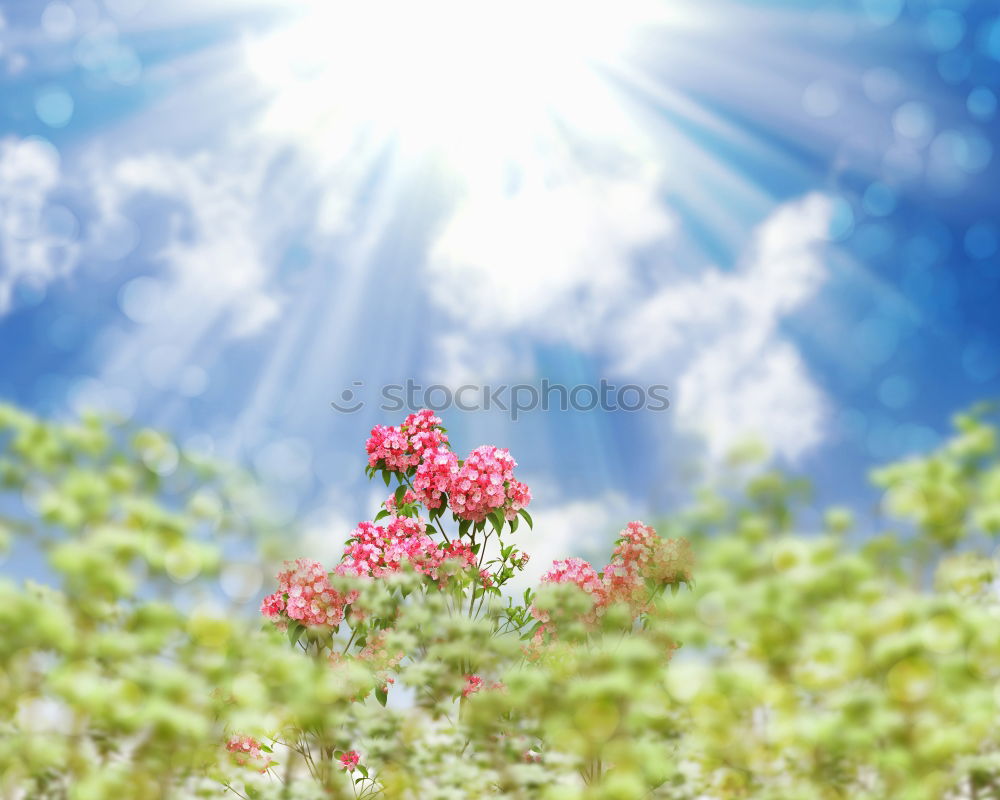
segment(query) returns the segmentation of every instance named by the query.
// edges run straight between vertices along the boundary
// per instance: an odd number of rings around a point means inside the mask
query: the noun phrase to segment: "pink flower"
[[[263,751],[259,742],[251,736],[233,736],[227,741],[226,748],[232,755],[233,761],[240,766],[251,766],[264,773],[271,764],[270,756]]]
[[[357,766],[360,760],[360,754],[353,749],[342,754],[339,759],[342,769],[352,773]]]
[[[362,521],[352,534],[352,540],[345,550],[343,562],[333,571],[338,574],[377,577],[397,572],[404,561],[409,561],[417,571],[436,580],[439,576],[438,570],[447,559],[458,559],[465,567],[474,562],[475,557],[468,545],[462,542],[455,542],[440,548],[426,533],[425,525],[421,520],[404,517],[390,516],[384,526]]]
[[[342,622],[344,615],[344,608],[355,599],[356,593],[340,594],[329,585],[327,571],[319,562],[305,559],[298,559],[294,563],[286,562],[287,569],[277,575],[278,590],[266,598],[261,607],[262,614],[279,624],[288,619],[297,621],[306,626],[319,626],[334,627]]]
[[[398,472],[404,472],[420,464],[425,450],[433,450],[447,443],[448,437],[441,427],[441,419],[426,409],[409,415],[401,426],[375,425],[365,446],[370,466]]]
[[[494,585],[493,578],[489,571],[485,569],[481,569],[479,572],[480,579],[482,584],[485,588],[489,588]]]
[[[477,675],[466,675],[466,683],[462,691],[462,696],[467,697],[478,692],[482,687],[483,679]]]
[[[689,542],[685,539],[661,539],[654,529],[637,520],[629,523],[621,533],[613,553],[610,566],[614,566],[619,571],[635,573],[643,579],[658,583],[672,583],[690,580],[693,559]]]
[[[455,515],[462,519],[477,522],[485,520],[488,514],[497,509],[502,510],[505,518],[511,521],[530,500],[530,491],[526,485],[514,479],[513,470],[516,465],[508,450],[490,446],[481,446],[470,453],[457,472],[453,474],[448,496],[451,509]]]
[[[466,542],[458,540],[453,540],[440,549],[440,558],[441,562],[448,560],[458,561],[462,567],[468,567],[475,563],[476,556],[471,547],[471,545]]]
[[[442,426],[442,419],[436,415],[432,410],[427,409],[423,409],[407,416],[403,424],[403,429],[411,433],[424,433],[437,430],[438,432],[443,433]]]
[[[633,614],[637,616],[647,610],[651,594],[647,584],[658,585],[690,580],[690,571],[692,560],[689,542],[684,539],[661,539],[654,529],[637,521],[629,523],[620,535],[610,561],[603,573],[607,604],[624,603],[631,607]]]
[[[383,467],[389,470],[403,472],[419,463],[419,456],[411,451],[409,439],[398,426],[376,425],[372,430],[366,445],[370,467]]]
[[[602,581],[600,576],[587,561],[579,558],[571,558],[554,561],[551,569],[542,576],[542,583],[561,584],[573,584],[589,594],[593,602],[592,610],[583,617],[586,622],[595,622],[600,615],[607,598],[605,586]],[[543,623],[549,621],[549,614],[532,606],[531,612],[534,617]]]
[[[435,450],[448,442],[448,437],[442,427],[442,420],[430,410],[424,409],[407,416],[401,428],[409,436],[411,450],[422,458],[425,452]]]
[[[529,505],[531,498],[531,493],[529,487],[522,482],[515,480],[511,480],[506,492],[507,499],[504,508],[505,518],[510,521],[517,517],[519,511]]]
[[[419,466],[413,479],[413,485],[418,499],[429,509],[435,509],[441,507],[444,502],[442,494],[449,491],[453,478],[458,472],[458,460],[454,453],[442,444],[434,449],[424,451],[423,459]]]
[[[407,517],[389,516],[384,526],[363,521],[352,533],[352,542],[345,548],[344,561],[335,571],[341,574],[351,574],[378,577],[396,572],[404,560],[420,561],[424,552],[434,547],[433,541],[427,536],[423,522]]]
[[[567,559],[554,561],[551,569],[542,576],[542,582],[555,584],[572,583],[596,597],[600,597],[603,592],[603,588],[600,577],[588,561],[578,558],[571,558]]]
[[[266,596],[262,602],[261,609],[261,614],[272,620],[277,620],[280,615],[285,609],[285,604],[284,595],[280,592],[276,592]]]

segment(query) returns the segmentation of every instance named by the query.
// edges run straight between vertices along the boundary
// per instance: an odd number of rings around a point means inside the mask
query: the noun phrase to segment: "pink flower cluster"
[[[627,603],[635,617],[647,610],[652,591],[658,586],[690,580],[692,560],[689,541],[682,539],[661,539],[654,529],[634,520],[621,533],[609,563],[600,574],[585,560],[574,558],[554,562],[551,570],[542,576],[542,583],[572,583],[588,593],[593,601],[592,609],[583,619],[588,622],[595,622],[608,606],[617,603]],[[532,614],[542,622],[549,622],[547,613],[533,607]]]
[[[337,568],[341,573],[361,576],[380,577],[398,571],[402,562],[407,560],[417,564],[423,561],[427,552],[436,546],[426,533],[423,524],[418,520],[406,517],[390,516],[384,526],[369,522],[362,522],[352,533],[350,542],[345,549],[344,560]]]
[[[261,609],[263,615],[277,622],[282,626],[286,624],[283,616],[307,626],[322,626],[333,627],[340,624],[344,617],[344,609],[357,595],[353,592],[348,595],[340,594],[329,585],[327,572],[319,562],[305,559],[298,559],[293,564],[286,562],[287,569],[277,575],[278,590],[264,599]]]
[[[431,411],[425,409],[408,416],[400,426],[377,425],[372,430],[366,445],[370,467],[405,473],[413,470],[412,492],[407,490],[404,503],[418,501],[429,509],[441,509],[448,502],[452,512],[459,518],[473,522],[483,522],[494,510],[500,510],[506,520],[512,521],[531,500],[530,487],[514,478],[513,470],[516,465],[508,450],[490,446],[482,446],[476,449],[461,463],[448,445],[448,438],[441,425],[441,419]],[[394,500],[385,504],[389,511],[398,511]]]
[[[513,472],[516,462],[507,450],[493,446],[481,446],[472,452],[453,476],[449,493],[450,506],[455,515],[461,519],[477,522],[485,520],[488,514],[497,509],[502,509],[505,519],[511,520],[531,501],[530,489],[523,483],[514,479]]]
[[[240,766],[251,766],[265,773],[271,762],[269,755],[263,751],[259,742],[251,736],[233,736],[227,741],[226,748],[232,755],[233,761]]]
[[[357,766],[360,760],[360,754],[353,749],[342,754],[339,759],[341,766],[341,768],[349,772],[353,772]]]
[[[483,679],[477,675],[466,675],[466,683],[462,690],[462,696],[467,697],[480,691],[483,684]]]
[[[448,576],[443,568],[447,562],[456,562],[460,570],[475,565],[476,557],[469,543],[457,540],[440,547],[426,533],[423,521],[406,517],[390,516],[384,526],[364,521],[354,530],[341,562],[333,571],[335,575],[378,578],[399,571],[404,561],[410,563],[418,572],[442,583]],[[345,607],[357,601],[358,591],[340,593],[329,584],[327,572],[319,562],[299,558],[294,564],[286,563],[287,569],[278,575],[278,590],[263,599],[261,613],[284,629],[290,619],[309,627],[318,626],[334,627],[344,621]]]
[[[377,577],[397,572],[404,561],[408,561],[421,573],[437,580],[439,567],[447,560],[456,558],[465,566],[472,565],[475,557],[468,545],[462,542],[453,542],[442,549],[427,535],[424,525],[420,520],[404,517],[390,516],[384,526],[363,521],[352,534],[352,540],[345,550],[344,560],[335,570],[338,574]]]
[[[424,409],[407,416],[401,428],[410,438],[412,449],[418,454],[422,455],[425,451],[435,449],[449,441],[447,435],[443,430],[441,418],[435,415],[433,411]]]
[[[615,566],[644,580],[657,584],[690,581],[693,558],[689,542],[685,539],[661,539],[654,529],[638,521],[632,521],[621,532],[609,567]]]
[[[584,618],[588,621],[594,621],[607,602],[607,593],[601,575],[594,570],[590,563],[582,559],[573,557],[568,559],[554,561],[551,569],[542,576],[542,583],[559,584],[574,584],[591,596],[593,604],[593,611]],[[542,622],[549,622],[548,613],[532,607],[532,614]]]
[[[459,470],[458,460],[454,453],[443,444],[431,450],[425,451],[423,460],[418,467],[413,480],[413,485],[418,499],[429,509],[440,508],[444,502],[443,493],[451,491],[452,483]]]
[[[391,471],[404,472],[420,464],[424,451],[435,449],[449,441],[447,435],[441,428],[441,419],[426,409],[409,415],[401,426],[376,425],[372,430],[366,445],[370,467],[383,467]]]

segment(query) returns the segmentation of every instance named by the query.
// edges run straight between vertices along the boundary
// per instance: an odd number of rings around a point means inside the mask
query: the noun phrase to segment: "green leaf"
[[[367,779],[369,777],[367,768],[363,765],[359,763],[357,766],[357,770],[361,773],[363,777]]]
[[[386,517],[390,516],[390,511],[383,509],[378,512],[374,518],[374,521],[377,522],[382,519]]]
[[[406,486],[402,484],[395,490],[394,497],[395,503],[398,508],[401,505],[406,492]]]
[[[533,528],[533,522],[531,517],[529,513],[524,509],[520,509],[519,513],[525,520],[530,528]]]
[[[503,514],[498,510],[496,510],[487,515],[493,527],[499,535],[502,532],[505,520]]]
[[[387,701],[387,692],[380,688],[375,689],[375,695],[378,702],[384,707]]]
[[[391,473],[387,470],[383,470],[382,475],[384,482],[387,487],[390,485],[391,477]]]
[[[512,533],[516,532],[520,521],[519,517],[515,516],[510,522],[511,532]]]
[[[299,640],[306,629],[302,624],[296,621],[292,621],[288,626],[287,635],[290,643],[294,646]]]

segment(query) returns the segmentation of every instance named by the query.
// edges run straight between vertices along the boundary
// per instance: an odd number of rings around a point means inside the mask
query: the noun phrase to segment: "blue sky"
[[[184,443],[251,463],[269,484],[282,515],[304,519],[316,542],[336,540],[372,508],[373,492],[362,483],[363,441],[373,423],[397,421],[377,407],[378,387],[411,379],[422,384],[666,384],[672,407],[662,412],[529,412],[515,422],[502,412],[443,413],[458,450],[490,442],[512,448],[555,548],[669,509],[686,497],[694,474],[714,474],[728,449],[755,434],[770,444],[774,459],[815,479],[821,501],[869,502],[863,483],[868,466],[934,445],[952,413],[1000,388],[1000,239],[997,99],[1000,83],[1000,15],[989,0],[628,1],[609,16],[601,3],[283,2],[260,0],[0,0],[0,396],[57,417],[91,406],[116,409],[175,433]],[[329,403],[357,382],[366,406],[354,414],[335,414]]]

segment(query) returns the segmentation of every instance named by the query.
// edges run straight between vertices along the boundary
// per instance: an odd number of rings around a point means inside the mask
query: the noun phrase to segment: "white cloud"
[[[9,310],[15,286],[22,283],[37,289],[43,288],[54,280],[71,272],[76,265],[79,247],[73,239],[72,223],[76,223],[68,210],[53,202],[51,196],[61,181],[59,157],[54,147],[40,139],[11,139],[0,140],[0,315]]]
[[[433,300],[460,324],[463,347],[455,347],[455,335],[441,338],[446,374],[496,372],[478,358],[486,351],[497,366],[510,360],[492,346],[498,331],[564,339],[583,347],[591,347],[599,330],[593,323],[604,319],[637,292],[632,260],[640,249],[665,237],[672,230],[672,219],[656,198],[656,180],[643,174],[587,175],[568,169],[564,174],[524,185],[514,191],[478,191],[465,196],[431,248],[427,268]]]
[[[169,281],[160,303],[160,319],[168,319],[170,327],[182,327],[188,323],[199,325],[225,315],[229,333],[237,337],[257,333],[278,315],[279,303],[268,287],[270,272],[266,258],[270,226],[262,222],[261,178],[254,170],[227,168],[205,155],[183,158],[167,155],[153,154],[121,160],[105,173],[102,183],[107,189],[102,204],[111,218],[122,215],[124,206],[137,195],[147,193],[178,204],[172,215],[172,235],[158,256],[168,268]]]
[[[636,250],[668,234],[671,220],[655,199],[652,186],[640,179],[576,177],[548,184],[531,184],[510,194],[471,195],[462,203],[435,243],[428,262],[434,289],[441,289],[440,302],[447,307],[478,310],[469,322],[484,329],[500,324],[510,328],[531,327],[545,331],[555,325],[572,336],[590,340],[590,319],[604,317],[616,304],[633,293],[631,258]]]
[[[674,419],[680,428],[704,435],[710,456],[717,459],[746,437],[762,436],[778,454],[794,460],[822,440],[825,401],[793,344],[780,332],[781,322],[811,298],[827,277],[820,249],[826,238],[832,208],[829,198],[816,193],[781,206],[752,233],[750,245],[733,270],[707,268],[693,275],[657,265],[656,275],[644,274],[636,254],[670,240],[672,220],[657,197],[656,182],[636,175],[571,180],[484,199],[471,198],[457,210],[432,249],[428,266],[435,299],[442,310],[476,309],[457,318],[458,329],[440,337],[438,355],[445,374],[486,376],[510,363],[524,363],[507,344],[519,335],[565,342],[606,357],[613,372],[633,380],[668,381],[675,389]]]
[[[700,434],[706,442],[711,460],[718,462],[738,444],[752,437],[760,437],[773,452],[793,461],[822,441],[826,414],[826,398],[812,381],[801,358],[792,345],[777,338],[750,347],[737,333],[721,336],[698,355],[680,378],[677,393],[679,399],[675,406],[679,426]]]
[[[627,373],[672,369],[677,373],[675,410],[679,426],[702,434],[712,458],[718,459],[742,440],[752,436],[762,437],[776,453],[793,460],[822,441],[826,399],[811,379],[802,358],[780,331],[781,320],[807,302],[827,277],[820,249],[826,238],[831,212],[830,200],[815,193],[779,208],[755,231],[749,251],[733,273],[710,270],[696,278],[669,285],[645,301],[621,327],[617,340],[618,368]]]
[[[40,138],[0,140],[0,315],[10,309],[14,287],[21,282],[39,289],[72,273],[85,259],[115,260],[128,254],[137,245],[139,230],[128,212],[138,196],[154,197],[170,221],[170,234],[158,252],[148,253],[164,265],[164,274],[158,279],[142,278],[144,291],[124,291],[128,315],[160,331],[153,337],[168,341],[174,332],[202,330],[222,319],[230,336],[239,337],[258,333],[279,315],[280,301],[269,284],[272,276],[268,249],[277,234],[276,216],[268,214],[262,174],[241,163],[219,164],[219,159],[203,154],[185,158],[164,154],[152,154],[109,162],[93,155],[88,167],[68,176],[61,170],[58,150]],[[93,212],[82,237],[77,236],[80,223],[71,211],[52,198],[61,194],[70,195]]]
[[[632,261],[641,250],[669,235],[674,221],[656,198],[657,177],[638,170],[622,170],[606,175],[586,174],[568,163],[543,178],[514,189],[476,190],[463,198],[430,249],[426,267],[433,300],[459,327],[438,339],[437,378],[447,381],[491,380],[514,364],[523,372],[530,364],[512,335],[498,344],[498,333],[562,340],[587,349],[599,343],[600,324],[638,292]]]

